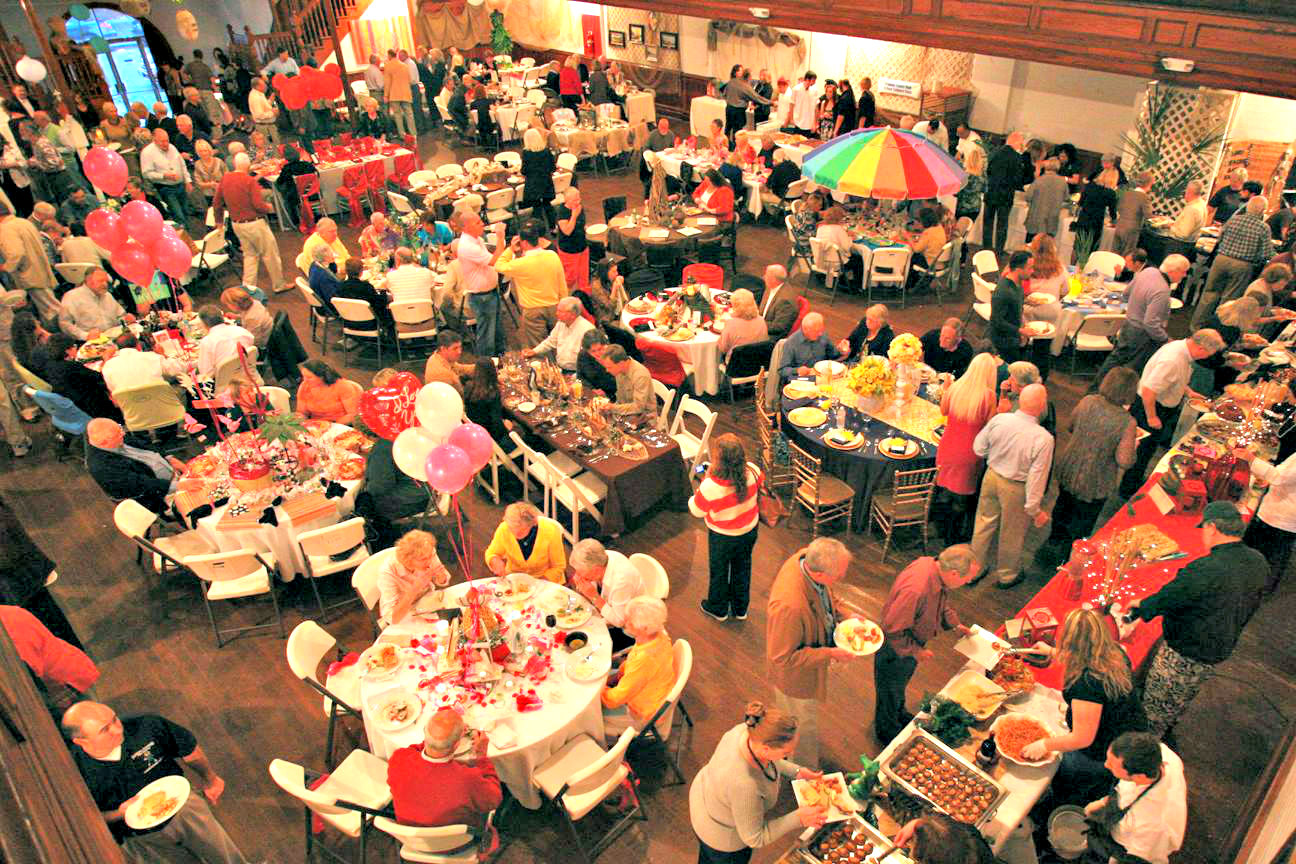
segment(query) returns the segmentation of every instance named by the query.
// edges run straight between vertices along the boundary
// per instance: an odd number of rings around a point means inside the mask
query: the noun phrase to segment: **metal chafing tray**
[[[829,823],[816,830],[809,840],[795,850],[805,864],[826,864],[825,860],[817,856],[814,851],[825,838],[844,827],[856,834],[863,834],[874,844],[875,850],[866,860],[866,864],[912,864],[911,859],[901,850],[894,850],[884,858],[875,857],[893,847],[893,841],[889,839],[876,828],[867,822],[857,813],[853,813],[847,820]]]
[[[949,815],[947,811],[928,796],[897,774],[894,767],[900,763],[915,744],[921,741],[937,752],[942,758],[964,774],[972,776],[979,782],[992,788],[995,794],[990,803],[972,825],[979,827],[991,818],[999,805],[1009,792],[1003,785],[968,761],[933,735],[911,726],[909,735],[898,744],[881,766],[882,771],[889,780],[911,794],[931,803],[934,808]]]

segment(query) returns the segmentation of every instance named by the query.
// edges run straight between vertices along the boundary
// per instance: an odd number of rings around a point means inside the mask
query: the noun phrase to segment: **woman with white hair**
[[[557,168],[555,157],[548,148],[544,137],[537,129],[529,128],[524,133],[521,172],[525,180],[521,208],[532,208],[537,218],[543,218],[547,230],[551,229],[554,223],[552,201],[556,195],[553,182],[553,173]]]
[[[891,343],[895,335],[888,322],[890,310],[883,304],[874,304],[866,308],[865,315],[857,324],[847,339],[841,340],[838,344],[838,348],[847,362],[852,362],[866,356],[877,356],[886,357]]]
[[[557,253],[562,263],[568,290],[587,293],[590,285],[589,272],[589,251],[585,233],[586,221],[580,190],[574,186],[570,186],[563,192],[563,202],[558,208],[556,216]]]
[[[542,516],[536,507],[528,501],[516,501],[505,507],[504,516],[484,554],[484,558],[491,572],[498,576],[514,573],[524,573],[536,578],[560,584],[564,583],[566,560],[560,527],[553,520]]]
[[[642,729],[668,696],[675,682],[676,673],[671,639],[666,630],[667,608],[661,599],[639,596],[626,604],[624,631],[635,639],[621,666],[609,676],[608,685],[600,695],[604,713],[604,737],[615,738],[628,727]]]
[[[741,288],[732,292],[730,315],[718,340],[717,351],[727,365],[732,350],[739,346],[769,339],[767,325],[759,311],[753,294],[749,289]]]
[[[372,137],[382,139],[395,136],[395,130],[391,120],[386,114],[380,112],[378,101],[372,97],[367,97],[362,100],[362,110],[356,121],[355,132],[356,137]]]

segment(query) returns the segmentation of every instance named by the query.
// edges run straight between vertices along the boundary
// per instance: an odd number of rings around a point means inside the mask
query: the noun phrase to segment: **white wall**
[[[1100,152],[1117,151],[1120,135],[1132,127],[1147,82],[1141,78],[1004,58],[976,55],[973,62],[972,83],[976,94],[971,119],[973,127],[999,133],[1022,129],[1030,136],[1057,143],[1069,141],[1080,148]]]
[[[1230,139],[1289,143],[1296,139],[1296,101],[1243,92],[1239,97],[1234,117],[1228,135]]]

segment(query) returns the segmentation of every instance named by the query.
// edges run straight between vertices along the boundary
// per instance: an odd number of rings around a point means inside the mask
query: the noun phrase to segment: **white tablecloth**
[[[719,167],[716,162],[704,156],[687,157],[683,154],[672,150],[665,150],[655,153],[661,160],[666,173],[670,176],[678,179],[680,175],[680,166],[683,161],[687,161],[693,166],[696,177],[713,167]],[[745,201],[736,201],[736,209],[745,209],[754,217],[760,217],[763,208],[760,195],[763,185],[756,175],[744,171]]]
[[[195,527],[201,536],[218,551],[232,551],[247,549],[268,552],[274,555],[279,573],[283,580],[290,581],[300,574],[305,574],[305,564],[297,540],[298,534],[339,523],[354,512],[354,499],[362,480],[339,481],[348,491],[338,502],[336,514],[298,525],[294,524],[281,507],[274,508],[278,526],[260,525],[253,529],[243,530],[224,530],[217,527],[228,505],[217,508],[209,515],[199,519]],[[335,424],[325,436],[331,438],[351,428],[340,424]]]
[[[517,739],[504,749],[491,744],[488,753],[500,778],[523,806],[537,810],[543,802],[532,781],[533,771],[574,737],[584,733],[603,743],[603,721],[600,694],[606,684],[606,675],[594,681],[581,683],[571,680],[564,669],[554,669],[536,691],[545,704],[538,710],[520,715],[513,706],[496,711],[497,728],[508,727]],[[374,710],[381,696],[394,690],[416,691],[420,677],[430,677],[431,667],[426,672],[405,664],[395,676],[375,680],[361,679],[361,705],[370,752],[387,760],[397,749],[422,742],[424,726],[432,712],[427,701],[419,719],[397,732],[386,732],[373,723]],[[432,633],[436,618],[413,615],[385,629],[380,641],[388,640],[404,647],[411,637]],[[596,614],[578,629],[586,633],[602,658],[610,665],[611,642],[605,621]],[[570,593],[570,589],[552,583],[540,582],[535,596],[519,606],[524,609],[544,593]],[[448,604],[468,591],[468,582],[446,588],[441,602]],[[496,685],[512,698],[512,676],[506,673]],[[567,653],[559,648],[557,656],[564,660]],[[479,585],[494,581],[476,580]]]
[[[695,395],[717,395],[720,391],[721,376],[719,368],[718,342],[719,336],[705,329],[690,340],[678,342],[662,338],[653,330],[635,334],[641,338],[665,346],[677,353],[682,363],[692,366]],[[652,317],[623,310],[621,322],[625,327],[632,329],[629,321],[643,317]]]
[[[654,92],[650,90],[639,90],[626,95],[624,107],[625,118],[632,127],[641,122],[646,122],[651,126],[656,122],[657,116],[655,108],[655,99]]]
[[[690,125],[691,133],[696,136],[702,135],[709,136],[712,121],[717,119],[723,124],[725,120],[725,103],[722,99],[706,96],[698,96],[692,100],[690,108]]]
[[[981,826],[981,831],[996,852],[1000,851],[1004,840],[1023,820],[1048,787],[1057,769],[1059,758],[1043,768],[1022,766],[1003,759],[1003,763],[1006,769],[998,780],[1008,792],[991,819]],[[1061,732],[1065,729],[1065,705],[1059,691],[1037,684],[1033,692],[1022,701],[1008,703],[1005,709],[1030,714],[1043,720],[1056,731]],[[912,720],[883,750],[877,758],[879,762],[885,761],[902,740],[907,739],[913,726]],[[982,667],[970,662],[963,668],[984,672]]]
[[[1025,220],[1028,206],[1023,193],[1019,191],[1010,214],[1005,249],[1010,251],[1022,248],[1026,245],[1025,236]],[[1074,247],[1075,235],[1070,226],[1076,217],[1070,210],[1064,208],[1060,213],[1056,240],[1058,248],[1059,258],[1064,264],[1070,262]],[[1113,248],[1114,226],[1107,222],[1103,229],[1102,236],[1098,249],[1109,251]],[[969,235],[978,244],[983,236],[984,207],[982,208]]]
[[[359,160],[334,163],[319,169],[321,193],[325,212],[336,213],[340,210],[336,191],[342,184],[344,173],[350,167],[379,159],[383,160],[386,171],[389,175],[394,171],[395,157],[411,153],[408,149],[397,148],[391,156],[376,154],[363,157]]]
[[[501,139],[506,141],[520,139],[522,135],[517,128],[520,116],[523,123],[527,122],[534,116],[536,109],[533,103],[527,102],[521,103],[501,104],[491,105],[491,115],[501,129]]]

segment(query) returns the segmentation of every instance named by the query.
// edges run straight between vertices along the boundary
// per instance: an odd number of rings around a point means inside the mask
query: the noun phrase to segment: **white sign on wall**
[[[913,99],[921,99],[921,83],[890,78],[879,78],[878,83],[878,95],[890,95]]]

